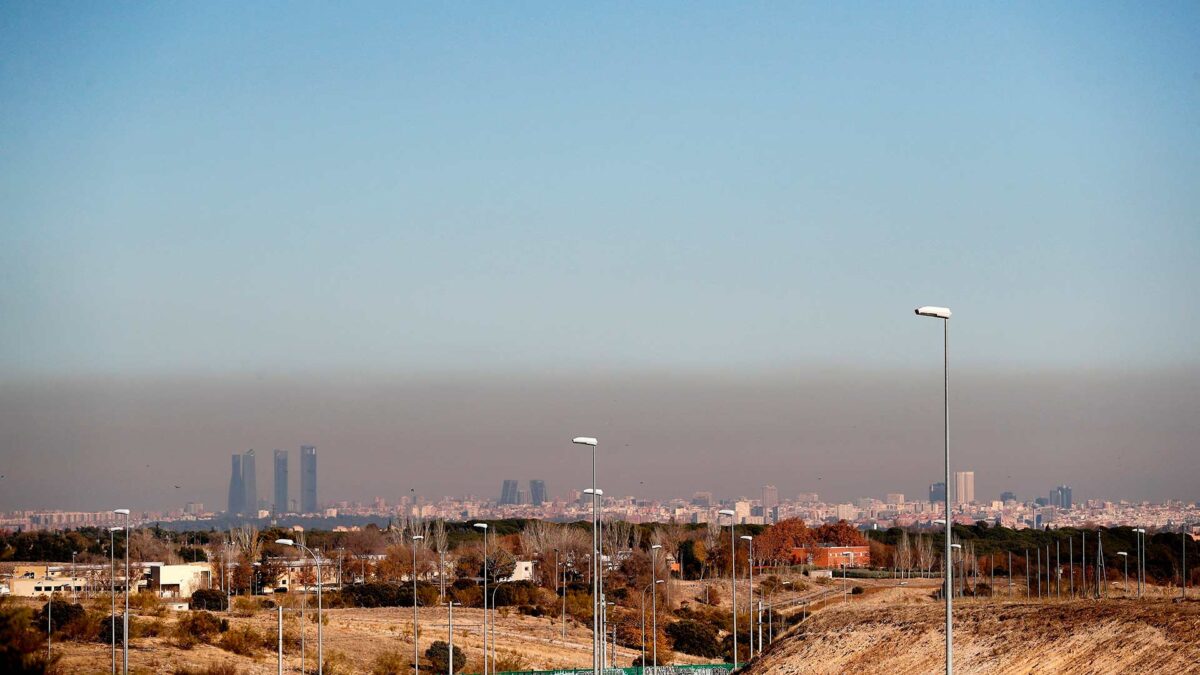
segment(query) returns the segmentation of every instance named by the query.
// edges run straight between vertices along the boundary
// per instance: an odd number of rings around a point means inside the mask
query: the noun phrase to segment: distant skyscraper
[[[1016,502],[1017,500],[1016,494],[1010,491],[1001,492],[1000,499],[1001,502],[1010,502],[1008,501]]]
[[[958,505],[971,504],[975,502],[974,487],[974,471],[964,471],[962,472],[955,472],[955,483],[954,504]]]
[[[778,489],[773,485],[764,485],[762,488],[762,506],[765,514],[769,514],[774,507],[778,505]]]
[[[1049,505],[1067,509],[1072,508],[1073,503],[1072,498],[1072,489],[1066,485],[1061,485],[1051,490],[1050,494]]]
[[[697,492],[692,496],[691,505],[707,508],[712,506],[713,500],[713,496],[711,492]]]
[[[518,480],[507,479],[503,481],[501,494],[499,502],[500,505],[514,505],[519,503],[519,495]]]
[[[273,509],[276,514],[286,513],[288,509],[288,451],[277,449],[274,452],[274,480]]]
[[[301,446],[301,512],[306,513],[313,513],[318,510],[317,489],[317,456],[315,446]]]
[[[242,456],[235,453],[232,457],[231,475],[229,487],[227,507],[227,514],[234,515],[241,514],[245,508],[244,500],[245,496],[245,492],[244,485],[242,481],[242,468],[241,464]]]
[[[545,480],[530,480],[530,503],[535,506],[541,506],[546,500]]]
[[[929,490],[929,500],[931,504],[943,503],[946,499],[946,484],[943,482],[935,482],[930,485]]]
[[[242,480],[244,492],[243,505],[244,513],[251,517],[257,517],[258,503],[256,480],[256,469],[255,452],[252,448],[244,454],[242,460]]]

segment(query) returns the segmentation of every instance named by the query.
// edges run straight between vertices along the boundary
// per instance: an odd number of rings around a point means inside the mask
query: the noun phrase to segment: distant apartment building
[[[316,513],[318,508],[317,489],[317,455],[315,446],[305,445],[300,448],[301,458],[301,513]]]
[[[945,502],[947,496],[946,489],[946,484],[943,482],[935,482],[930,485],[929,490],[929,502],[932,504],[936,504]]]
[[[713,504],[713,496],[711,492],[695,492],[691,500],[691,505],[703,508],[711,508]]]
[[[276,449],[273,454],[273,472],[274,476],[273,507],[274,513],[279,514],[288,512],[289,505],[288,484],[289,479],[288,464],[288,451]]]
[[[903,505],[905,501],[905,496],[901,493],[889,493],[885,495],[885,503],[892,505]]]
[[[778,489],[773,485],[764,485],[762,488],[762,510],[763,514],[770,522],[774,522],[772,515],[779,503],[779,496]]]
[[[975,477],[973,471],[963,471],[954,473],[955,482],[954,505],[960,505],[973,504],[975,501]]]
[[[542,506],[547,500],[546,489],[544,480],[533,479],[529,481],[530,487],[530,504],[534,506]]]
[[[1017,497],[1014,492],[1010,491],[1001,492],[1000,499],[1001,503],[1015,502],[1017,501]]]
[[[802,503],[816,503],[820,502],[818,493],[804,492],[797,495],[796,501]]]

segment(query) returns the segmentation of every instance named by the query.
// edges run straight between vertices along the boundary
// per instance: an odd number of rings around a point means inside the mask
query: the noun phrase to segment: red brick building
[[[870,551],[868,546],[853,546],[815,545],[817,546],[792,548],[791,557],[793,564],[811,564],[818,567],[840,568],[844,565],[854,568],[866,567],[870,566]]]

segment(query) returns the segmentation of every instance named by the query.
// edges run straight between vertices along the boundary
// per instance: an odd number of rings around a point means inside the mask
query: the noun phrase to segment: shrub
[[[398,652],[386,652],[376,656],[372,663],[370,671],[371,675],[396,675],[411,672],[411,666],[405,657]]]
[[[244,656],[253,656],[263,644],[263,637],[251,626],[244,625],[231,628],[223,634],[219,644],[221,648],[236,654]]]
[[[39,612],[36,617],[37,626],[42,630],[46,630],[49,616],[50,632],[58,632],[65,626],[77,620],[85,615],[86,611],[82,605],[69,603],[61,600],[51,600],[46,603]]]
[[[157,616],[162,616],[166,610],[161,600],[156,594],[149,592],[139,592],[130,596],[130,603],[131,611],[136,611],[139,613]]]
[[[47,664],[44,637],[31,627],[35,615],[29,608],[0,606],[0,672],[11,675],[41,675],[49,671],[51,664]]]
[[[239,675],[242,673],[235,665],[227,663],[219,663],[197,668],[192,668],[184,666],[177,667],[173,672],[173,675]]]
[[[496,608],[514,605],[525,605],[534,604],[539,600],[538,587],[530,581],[519,581],[503,583],[493,589]]]
[[[124,634],[122,616],[104,616],[99,623],[99,633],[96,639],[100,642],[107,643],[112,640],[115,631],[115,640],[119,643],[123,641]]]
[[[183,616],[175,625],[173,633],[176,644],[183,649],[189,649],[198,643],[211,644],[221,631],[221,621],[212,614],[206,611],[192,611]]]
[[[495,672],[516,671],[529,670],[529,662],[522,656],[514,652],[506,652],[498,655],[495,661]],[[456,652],[456,668],[458,661],[458,655]]]
[[[101,635],[101,625],[102,615],[94,612],[85,612],[83,615],[63,626],[62,633],[62,638],[78,641],[96,641]]]
[[[196,610],[225,611],[228,607],[228,598],[224,593],[216,589],[203,589],[193,592],[190,602],[190,608]]]
[[[434,672],[449,673],[450,648],[447,642],[439,640],[432,643],[425,653],[426,658],[430,661]],[[454,672],[459,672],[465,668],[466,662],[465,652],[457,647],[453,647]]]
[[[709,658],[720,656],[721,648],[716,627],[708,623],[692,620],[684,620],[667,625],[666,632],[671,639],[675,650],[691,655]]]
[[[239,597],[234,600],[233,612],[236,616],[243,617],[251,617],[262,607],[256,598]]]
[[[863,587],[859,586],[853,586],[851,592],[852,595],[859,595],[865,592]]]

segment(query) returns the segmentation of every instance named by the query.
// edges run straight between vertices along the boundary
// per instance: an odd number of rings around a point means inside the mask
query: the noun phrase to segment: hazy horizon
[[[495,498],[503,478],[544,479],[553,498],[588,485],[588,454],[569,444],[576,434],[600,438],[599,483],[609,494],[660,499],[711,490],[717,497],[758,496],[761,485],[775,484],[784,498],[815,491],[832,502],[899,491],[918,500],[941,474],[941,409],[940,362],[925,370],[884,373],[828,369],[733,375],[674,373],[634,376],[627,373],[529,376],[503,375],[308,377],[116,377],[0,385],[0,440],[8,449],[0,508],[103,509],[117,504],[156,511],[199,500],[215,511],[224,509],[231,453],[258,450],[258,494],[271,494],[270,450],[289,449],[292,483],[298,483],[298,446],[311,443],[318,446],[320,501],[367,501],[379,495],[392,503],[413,489],[427,499],[470,494]],[[1200,472],[1194,460],[1200,421],[1193,413],[1200,388],[1200,370],[1177,371],[952,373],[951,433],[954,470],[975,470],[977,499],[992,500],[1007,489],[1029,500],[1064,482],[1081,498],[1197,500]]]
[[[755,496],[763,483],[840,499],[897,491],[919,497],[940,474],[941,324],[912,315],[916,305],[949,305],[954,468],[975,470],[980,498],[1011,489],[1026,497],[1068,482],[1080,497],[1200,499],[1200,377],[1200,132],[1200,4],[828,5],[291,3],[284,7],[216,1],[202,4],[0,3],[0,475],[0,508],[224,505],[230,454],[247,450],[319,446],[321,500],[497,492],[503,478],[545,478],[553,495],[584,486],[586,460],[567,441],[582,433],[602,439],[601,486],[615,494]],[[259,495],[268,493],[270,462],[258,462]]]

